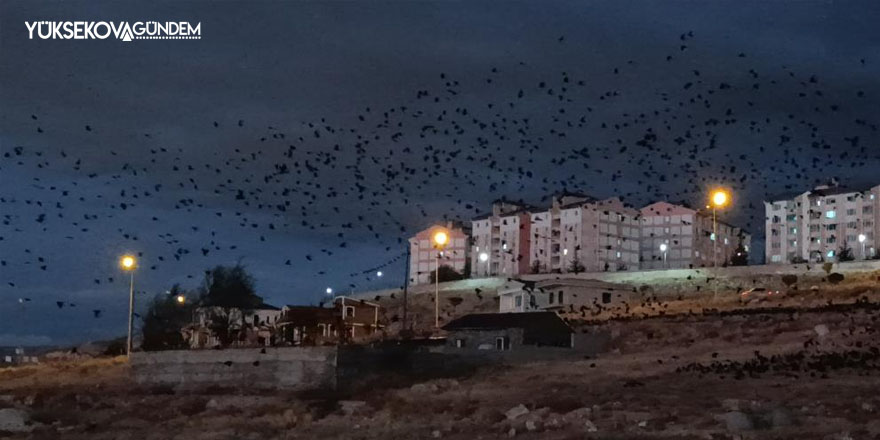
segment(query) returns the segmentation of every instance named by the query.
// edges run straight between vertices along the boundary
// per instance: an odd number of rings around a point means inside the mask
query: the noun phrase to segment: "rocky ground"
[[[125,359],[97,359],[0,370],[0,438],[143,439],[341,439],[476,439],[480,438],[603,439],[868,439],[880,437],[880,274],[873,272],[832,284],[819,278],[767,301],[740,302],[735,290],[715,295],[654,296],[649,293],[621,308],[570,317],[577,331],[604,331],[612,336],[608,351],[593,358],[487,367],[468,376],[413,383],[411,378],[386,377],[336,393],[307,393],[215,387],[193,391],[133,385]],[[444,304],[445,317],[496,307],[491,293],[477,295],[461,290],[462,302]],[[432,295],[415,295],[409,312],[424,318],[432,308]],[[394,314],[396,298],[379,298]]]

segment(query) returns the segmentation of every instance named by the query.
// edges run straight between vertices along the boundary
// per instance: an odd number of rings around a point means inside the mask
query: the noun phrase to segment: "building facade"
[[[429,283],[432,279],[432,274],[436,269],[438,253],[440,266],[448,266],[464,276],[468,276],[470,261],[470,242],[468,231],[460,225],[449,222],[444,225],[436,225],[418,233],[413,237],[409,239],[410,253],[410,264],[409,271],[410,283],[414,285]],[[441,252],[435,247],[432,240],[434,232],[440,229],[445,229],[449,236],[448,244]]]
[[[751,236],[742,229],[716,219],[718,237],[713,236],[713,215],[711,211],[695,210],[687,207],[666,202],[657,202],[646,206],[640,210],[641,237],[640,244],[640,265],[642,269],[687,268],[710,267],[717,263],[719,267],[729,263],[741,242],[746,252],[750,250]]]
[[[625,206],[617,197],[600,201],[585,195],[567,193],[554,197],[549,210],[531,213],[531,250],[529,268],[531,273],[553,273],[634,270],[639,269],[639,232],[638,211]]]
[[[806,262],[839,261],[843,258],[859,260],[876,258],[878,254],[876,238],[880,232],[880,185],[860,190],[844,188],[833,183],[816,187],[812,190],[801,193],[776,196],[765,202],[765,251],[766,263],[771,264]],[[841,255],[844,251],[850,255]]]
[[[626,285],[610,283],[591,279],[576,279],[556,278],[551,280],[531,281],[511,281],[498,289],[499,303],[499,313],[518,313],[540,311],[552,311],[559,314],[572,313],[576,314],[588,310],[593,310],[600,307],[610,307],[618,305],[632,298],[632,287]]]
[[[529,267],[531,220],[531,214],[535,209],[528,205],[501,200],[493,203],[491,214],[479,217],[472,221],[472,229],[471,272],[473,277],[510,276],[528,273]]]

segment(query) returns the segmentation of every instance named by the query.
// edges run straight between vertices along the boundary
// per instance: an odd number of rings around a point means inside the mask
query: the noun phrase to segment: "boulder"
[[[338,402],[340,410],[347,415],[351,415],[357,412],[363,411],[366,407],[366,401],[344,400]]]
[[[598,429],[595,424],[591,421],[587,419],[584,423],[584,427],[586,431],[591,433],[596,431],[597,433]]]
[[[14,408],[5,408],[0,410],[0,431],[15,432],[29,432],[34,428],[29,423],[29,414],[22,410]]]
[[[814,331],[815,331],[819,338],[823,338],[829,334],[830,332],[827,326],[823,324],[819,324],[814,327]]]
[[[529,410],[522,404],[514,407],[508,410],[505,414],[508,420],[514,420],[524,415],[529,413]]]
[[[730,411],[720,416],[729,431],[736,432],[751,430],[754,428],[753,422],[746,413],[739,411]]]

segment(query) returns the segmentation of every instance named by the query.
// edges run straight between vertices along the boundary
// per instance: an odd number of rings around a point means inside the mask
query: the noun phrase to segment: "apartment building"
[[[666,202],[657,202],[646,206],[640,210],[641,236],[640,265],[642,269],[684,268],[712,267],[716,260],[712,256],[716,251],[718,267],[730,261],[741,241],[748,253],[751,243],[751,236],[743,230],[717,219],[717,238],[713,234],[712,211],[695,210],[687,207]]]
[[[473,277],[504,276],[510,276],[528,273],[529,267],[531,220],[531,213],[537,209],[526,204],[502,200],[494,201],[491,213],[474,219],[472,225],[471,273]]]
[[[444,224],[437,224],[418,233],[409,239],[410,251],[410,266],[409,271],[410,283],[414,285],[430,283],[432,279],[432,274],[436,268],[438,252],[440,257],[439,264],[448,266],[464,276],[468,276],[470,247],[469,238],[469,231],[463,225],[451,222]],[[449,242],[442,251],[435,248],[432,239],[435,232],[440,229],[445,229],[448,234]]]
[[[874,258],[878,255],[876,238],[880,232],[880,185],[862,189],[844,188],[833,182],[802,193],[793,193],[776,196],[765,202],[765,255],[767,264],[802,262],[839,261],[843,251],[850,253],[850,257],[856,260]]]
[[[639,269],[639,234],[638,211],[625,206],[618,198],[599,200],[583,194],[563,193],[552,198],[549,210],[531,213],[531,250],[528,269],[532,273],[553,273],[634,270]]]

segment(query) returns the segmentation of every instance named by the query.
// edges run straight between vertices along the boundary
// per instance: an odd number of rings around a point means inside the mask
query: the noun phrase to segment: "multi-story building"
[[[721,266],[731,261],[741,242],[746,252],[750,249],[751,236],[742,229],[716,219],[717,237],[713,235],[713,215],[711,211],[694,210],[685,206],[662,202],[657,202],[646,206],[640,210],[641,232],[641,257],[640,268],[646,269],[711,267],[715,264]]]
[[[553,197],[551,207],[545,211],[531,213],[531,251],[528,270],[533,273],[551,273],[635,270],[639,269],[639,234],[638,211],[625,206],[618,198],[600,200],[581,194],[564,193]]]
[[[493,202],[491,213],[474,219],[472,223],[472,231],[471,272],[474,277],[501,276],[509,276],[529,273],[529,267],[531,220],[531,213],[536,210],[529,205],[501,200]]]
[[[410,249],[410,267],[409,272],[410,282],[415,285],[429,283],[432,279],[432,274],[436,269],[438,253],[440,266],[449,266],[463,276],[468,276],[470,246],[468,232],[465,228],[452,222],[448,222],[444,225],[435,225],[418,233],[413,237],[409,239]],[[435,248],[432,238],[434,233],[441,228],[447,231],[449,242],[441,251]]]
[[[788,263],[808,261],[839,261],[844,250],[854,259],[876,258],[878,252],[876,238],[880,232],[880,185],[860,190],[840,187],[835,183],[818,186],[811,191],[776,196],[765,202],[765,254],[767,263]]]

